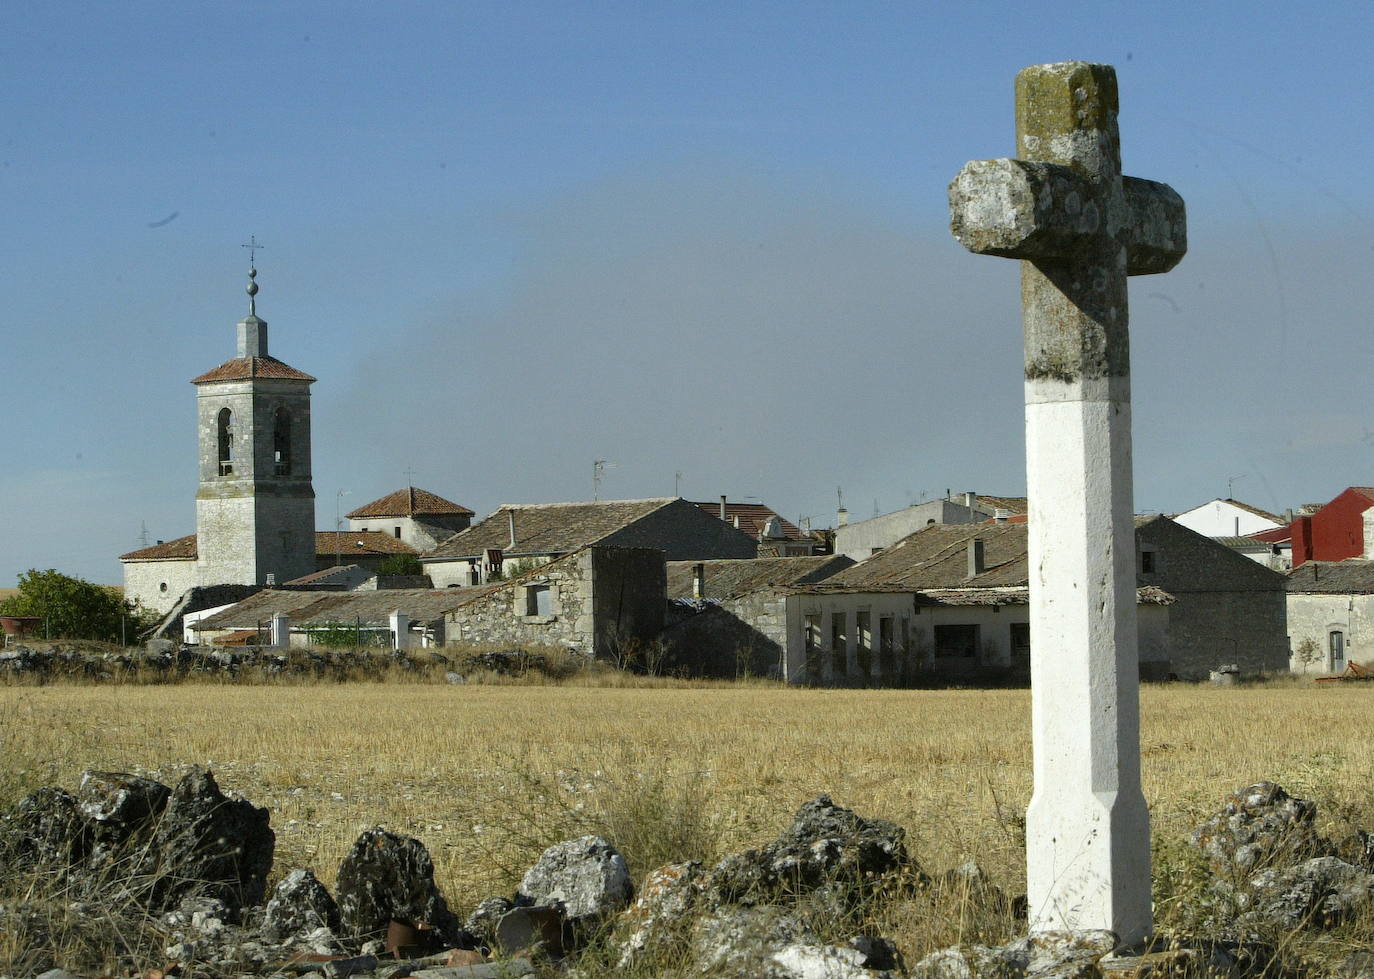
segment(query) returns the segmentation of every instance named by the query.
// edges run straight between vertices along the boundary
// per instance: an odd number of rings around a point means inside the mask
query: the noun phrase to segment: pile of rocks
[[[553,845],[528,869],[514,895],[488,898],[461,922],[435,884],[432,860],[420,841],[375,827],[361,834],[339,867],[333,894],[305,868],[288,871],[269,895],[264,888],[273,860],[274,839],[267,811],[222,793],[209,770],[193,769],[174,787],[127,773],[87,772],[75,795],[51,786],[31,794],[0,822],[0,845],[9,873],[47,872],[76,907],[134,910],[155,920],[170,964],[215,974],[320,973],[327,977],[457,979],[530,974],[537,960],[562,961],[575,975],[605,975],[596,961],[578,956],[594,939],[615,970],[672,959],[699,975],[799,979],[889,979],[903,973],[900,955],[889,940],[859,934],[835,945],[819,938],[817,922],[841,920],[880,888],[919,885],[929,881],[905,851],[903,830],[887,821],[865,819],[821,796],[804,805],[791,826],[770,845],[730,856],[711,869],[696,863],[666,866],[649,874],[637,897],[625,860],[608,841],[591,835]],[[32,908],[0,908],[0,929],[17,926]]]
[[[1361,830],[1337,843],[1316,833],[1316,803],[1292,797],[1273,782],[1260,782],[1229,795],[1221,810],[1194,831],[1191,841],[1205,859],[1211,874],[1197,889],[1188,936],[1159,936],[1150,948],[1117,953],[1118,937],[1109,931],[1039,933],[999,947],[968,945],[941,950],[921,960],[912,971],[913,979],[968,979],[977,975],[1005,979],[1109,979],[1150,975],[1200,975],[1237,978],[1262,976],[1270,979],[1309,974],[1304,968],[1284,964],[1274,940],[1298,930],[1324,930],[1374,910],[1374,837]],[[1356,951],[1338,974],[1356,979],[1374,979],[1374,954]]]

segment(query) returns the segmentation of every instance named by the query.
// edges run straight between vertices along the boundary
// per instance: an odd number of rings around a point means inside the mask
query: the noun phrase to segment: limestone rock
[[[1044,932],[997,947],[977,945],[961,946],[940,950],[923,958],[911,972],[912,979],[1099,979],[1103,973],[1098,963],[1115,948],[1117,937],[1109,931],[1092,930],[1076,932]]]
[[[463,924],[464,929],[475,937],[479,943],[490,947],[494,942],[496,925],[502,916],[514,906],[514,902],[504,897],[493,897],[480,902]]]
[[[89,833],[75,797],[59,787],[43,787],[23,798],[3,820],[3,837],[0,844],[23,868],[36,866],[63,868],[84,858],[89,841]]]
[[[628,968],[644,954],[670,951],[685,941],[683,930],[702,891],[703,867],[698,861],[670,864],[652,871],[643,881],[633,905],[620,914],[616,928],[621,936],[618,943],[621,954],[619,965],[622,969]]]
[[[1261,871],[1250,880],[1254,910],[1243,916],[1243,924],[1261,923],[1289,930],[1304,926],[1330,927],[1374,905],[1374,874],[1334,857],[1327,856],[1312,859],[1291,867]]]
[[[337,904],[325,888],[308,869],[294,869],[288,873],[276,887],[264,910],[261,934],[265,941],[282,942],[297,936],[304,936],[322,927],[334,932],[340,928],[340,918]]]
[[[170,906],[190,893],[206,894],[225,902],[233,919],[243,907],[260,905],[272,863],[275,840],[268,811],[241,798],[224,796],[210,771],[198,768],[187,773],[172,791],[152,839],[150,851],[156,881],[153,894],[153,906]]]
[[[414,838],[394,834],[378,827],[362,833],[341,863],[336,880],[336,894],[342,929],[345,935],[359,942],[382,937],[391,920],[431,925],[443,940],[457,947],[472,947],[472,939],[461,928],[434,882],[432,861],[423,844]]]
[[[597,836],[589,835],[550,846],[523,876],[516,898],[516,905],[545,905],[561,902],[570,922],[578,923],[606,917],[625,908],[633,897],[633,885],[624,859],[608,842]]]
[[[816,943],[816,935],[794,914],[774,905],[722,908],[698,920],[693,927],[691,943],[697,974],[715,977],[773,977],[776,970],[769,961],[774,953],[788,946]]]
[[[1314,827],[1316,803],[1291,797],[1276,783],[1261,781],[1229,796],[1222,810],[1193,833],[1192,840],[1204,853],[1216,874],[1227,876],[1245,877],[1265,867],[1289,864],[1312,857],[1326,855],[1330,846],[1318,836]]]
[[[906,853],[903,829],[885,820],[863,818],[833,803],[828,795],[821,795],[802,806],[792,824],[773,844],[727,857],[714,868],[708,894],[713,904],[766,904],[825,888],[835,897],[836,911],[844,911],[876,878],[907,867],[919,871]]]
[[[137,842],[150,832],[155,821],[160,817],[170,795],[170,789],[154,780],[125,773],[86,771],[77,792],[78,810],[87,823],[92,838],[87,857],[88,870],[98,873],[115,863],[124,847]]]

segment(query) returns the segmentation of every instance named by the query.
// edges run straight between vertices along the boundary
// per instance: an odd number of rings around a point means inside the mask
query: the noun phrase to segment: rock
[[[885,969],[877,971],[868,967],[866,954],[852,946],[810,945],[795,944],[783,947],[769,956],[769,974],[780,979],[896,979],[897,973]]]
[[[1338,974],[1345,979],[1374,979],[1374,951],[1368,950],[1358,950],[1350,953],[1345,959]]]
[[[1369,908],[1374,901],[1374,875],[1339,858],[1327,856],[1312,859],[1292,867],[1266,870],[1254,875],[1250,882],[1253,910],[1242,916],[1242,925],[1266,924],[1289,930],[1305,926],[1330,927]]]
[[[976,862],[971,859],[957,867],[949,870],[937,878],[934,883],[939,893],[972,910],[997,914],[1005,914],[1010,911],[1011,905],[1005,894]]]
[[[816,935],[794,914],[774,905],[722,908],[696,921],[691,938],[691,947],[695,961],[695,974],[714,977],[775,977],[779,967],[770,961],[773,954],[789,946],[816,943]]]
[[[881,970],[893,970],[904,974],[906,970],[902,955],[895,943],[888,939],[874,936],[854,936],[847,944],[861,953],[863,957],[862,963],[866,968]]]
[[[89,833],[75,797],[59,787],[43,787],[23,798],[3,820],[3,839],[0,844],[19,865],[27,868],[40,867],[63,868],[84,859],[89,842]]]
[[[617,941],[620,951],[619,968],[627,969],[644,954],[670,954],[686,942],[685,930],[695,905],[702,892],[703,868],[698,861],[666,865],[651,872],[642,883],[633,905],[620,914],[616,930],[622,937]]]
[[[224,796],[209,770],[195,768],[184,776],[171,793],[152,839],[149,855],[155,880],[151,903],[156,907],[169,906],[191,893],[212,896],[224,902],[233,921],[243,907],[260,905],[272,863],[275,840],[268,811],[241,798]]]
[[[1194,832],[1191,840],[1207,857],[1215,873],[1223,876],[1244,877],[1266,867],[1288,865],[1308,858],[1327,855],[1330,846],[1317,835],[1314,826],[1316,805],[1309,801],[1291,797],[1275,783],[1261,781],[1229,796],[1222,811]]]
[[[1344,839],[1337,845],[1335,855],[1355,865],[1374,872],[1374,835],[1362,830],[1357,829],[1352,835]]]
[[[910,974],[913,979],[1099,979],[1103,973],[1098,963],[1115,948],[1118,939],[1111,931],[1089,930],[1076,932],[1042,932],[999,947],[976,945],[952,947],[932,953],[919,961]]]
[[[78,977],[60,968],[53,968],[38,975],[35,979],[78,979]]]
[[[497,923],[494,936],[498,947],[505,955],[538,948],[554,959],[563,957],[565,947],[564,934],[565,916],[560,906],[543,906],[539,907],[515,907],[505,913]]]
[[[483,945],[492,946],[495,941],[495,927],[501,916],[514,907],[514,902],[502,897],[494,897],[481,901],[463,924],[465,930],[471,934]]]
[[[450,685],[461,685],[466,683],[466,679],[462,674],[452,671],[448,671],[445,675],[445,682]]]
[[[367,954],[344,959],[338,959],[324,963],[322,972],[326,979],[347,979],[352,976],[360,974],[373,972],[379,966],[379,960],[375,955]]]
[[[336,881],[336,895],[342,930],[347,937],[358,942],[383,937],[392,919],[416,925],[429,924],[450,946],[471,948],[476,943],[460,926],[434,882],[432,861],[423,844],[416,839],[391,833],[379,827],[362,833],[340,865]]]
[[[91,841],[86,860],[86,871],[98,874],[117,860],[124,846],[140,844],[162,812],[170,795],[170,790],[160,782],[126,773],[86,771],[77,793],[78,811],[86,822]]]
[[[561,903],[569,921],[576,924],[590,922],[613,914],[628,906],[633,895],[633,885],[624,859],[609,843],[600,837],[588,835],[548,847],[523,877],[515,901],[516,905],[531,906]]]
[[[420,969],[411,973],[412,979],[513,979],[534,974],[533,966],[527,958],[514,958],[491,963]]]
[[[802,806],[792,825],[773,844],[727,857],[713,869],[707,895],[712,904],[769,904],[826,888],[837,913],[847,911],[880,877],[907,867],[920,873],[905,851],[903,829],[885,820],[861,818],[850,810],[834,805],[829,796],[821,795]]]
[[[340,928],[340,917],[337,905],[326,889],[310,871],[305,869],[294,869],[288,873],[276,887],[264,910],[261,934],[265,941],[282,942],[297,936],[303,936],[323,926],[333,932]]]

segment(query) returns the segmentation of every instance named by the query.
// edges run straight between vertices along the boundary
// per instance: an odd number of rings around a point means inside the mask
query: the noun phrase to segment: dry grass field
[[[669,858],[712,857],[775,837],[801,803],[823,791],[860,814],[891,819],[907,829],[909,849],[929,872],[939,872],[974,856],[1010,894],[1025,886],[1019,818],[1030,794],[1029,695],[1024,691],[871,691],[795,690],[760,684],[702,687],[601,688],[588,686],[385,684],[243,686],[193,683],[174,686],[76,685],[0,688],[0,803],[42,783],[75,787],[84,768],[127,770],[172,781],[187,764],[212,766],[222,786],[270,808],[278,842],[276,874],[305,865],[330,884],[340,859],[360,830],[379,823],[423,839],[435,859],[437,880],[460,913],[492,894],[507,893],[543,846],[581,832],[602,831],[623,849],[636,877]],[[1374,829],[1374,740],[1368,721],[1374,688],[1304,685],[1221,688],[1175,685],[1145,688],[1142,694],[1144,779],[1157,845],[1165,859],[1235,788],[1266,778],[1319,803],[1326,830],[1339,837],[1356,825]],[[966,933],[956,924],[897,936],[910,956]]]

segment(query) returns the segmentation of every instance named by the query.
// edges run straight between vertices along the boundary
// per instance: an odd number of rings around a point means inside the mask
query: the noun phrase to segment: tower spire
[[[249,316],[255,316],[255,298],[260,286],[256,283],[255,251],[266,246],[256,242],[255,235],[250,235],[250,242],[240,245],[250,249],[250,259],[249,282],[245,289],[249,297]]]

